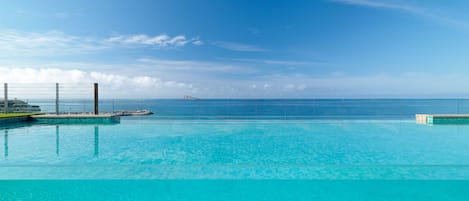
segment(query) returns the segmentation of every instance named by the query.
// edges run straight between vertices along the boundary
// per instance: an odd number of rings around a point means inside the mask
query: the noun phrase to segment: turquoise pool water
[[[0,159],[0,200],[32,199],[45,200],[465,200],[469,195],[466,190],[469,186],[469,126],[434,126],[416,125],[413,120],[164,120],[150,118],[123,118],[120,124],[112,125],[18,125],[0,128],[0,148],[3,144]]]

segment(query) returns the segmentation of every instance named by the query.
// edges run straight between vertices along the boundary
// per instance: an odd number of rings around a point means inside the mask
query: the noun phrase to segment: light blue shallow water
[[[4,154],[0,157],[0,200],[32,199],[51,200],[266,200],[465,200],[469,195],[465,190],[469,185],[469,126],[434,126],[416,125],[413,120],[165,120],[150,117],[146,118],[123,118],[120,124],[112,125],[19,125],[0,128],[0,146]]]

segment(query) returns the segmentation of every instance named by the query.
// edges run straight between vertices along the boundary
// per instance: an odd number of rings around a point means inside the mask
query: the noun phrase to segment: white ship
[[[8,111],[6,112],[13,113],[34,112],[39,112],[41,111],[40,106],[34,105],[30,105],[26,102],[21,100],[15,100],[8,100]],[[4,100],[0,100],[0,112],[4,112],[5,110],[5,102]]]

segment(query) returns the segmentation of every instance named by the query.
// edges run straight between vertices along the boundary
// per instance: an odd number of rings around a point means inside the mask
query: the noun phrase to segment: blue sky
[[[219,1],[215,0],[181,1],[43,1],[39,2],[17,1],[5,1],[0,8],[0,81],[14,83],[27,83],[31,84],[60,82],[75,85],[85,83],[100,82],[107,97],[118,98],[134,97],[147,98],[177,98],[188,95],[206,98],[321,98],[438,97],[469,97],[469,91],[465,86],[469,71],[468,65],[469,61],[469,15],[465,11],[469,6],[468,1],[332,0],[302,1]]]

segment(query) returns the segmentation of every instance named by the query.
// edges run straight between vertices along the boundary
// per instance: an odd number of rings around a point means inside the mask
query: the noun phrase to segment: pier
[[[433,125],[460,125],[465,124],[469,125],[469,114],[416,114],[416,123],[418,124]]]
[[[11,100],[8,99],[10,91],[8,83],[4,83],[4,99],[0,103],[0,124],[7,124],[25,122],[31,122],[43,124],[109,124],[120,123],[120,116],[124,116],[124,114],[131,115],[135,114],[138,115],[144,112],[137,113],[130,111],[120,113],[108,112],[99,112],[98,83],[93,83],[92,87],[93,97],[93,112],[85,112],[85,110],[78,112],[67,112],[61,111],[59,106],[61,95],[60,87],[59,83],[55,83],[55,91],[54,89],[55,97],[55,111],[48,111],[48,113],[42,112],[39,106],[31,105],[24,101],[15,99]],[[147,111],[145,114],[153,114]],[[67,92],[62,93],[66,94]]]

